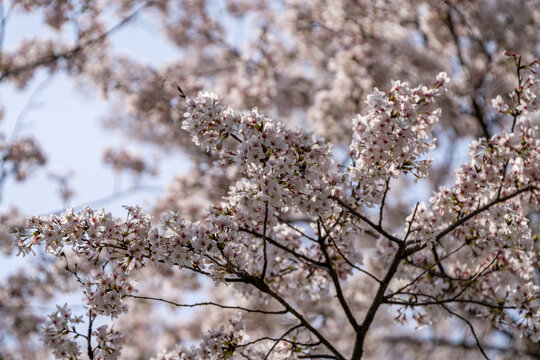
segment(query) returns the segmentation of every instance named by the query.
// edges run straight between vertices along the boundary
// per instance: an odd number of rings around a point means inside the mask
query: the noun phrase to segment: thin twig
[[[186,307],[190,308],[204,306],[215,306],[224,309],[228,309],[239,310],[251,313],[259,313],[271,315],[280,315],[285,314],[289,311],[285,310],[275,311],[253,309],[237,306],[230,306],[217,303],[213,302],[204,302],[189,304],[183,304],[160,298],[148,296],[132,295],[127,295],[125,296],[137,299],[157,301],[169,304],[178,307]]]
[[[459,219],[455,222],[437,234],[435,238],[435,241],[439,242],[442,238],[470,219],[487,210],[496,204],[504,202],[511,199],[516,196],[527,191],[539,190],[535,186],[529,185],[510,194],[504,197],[495,199],[465,216]],[[409,256],[427,247],[427,244],[421,244],[417,246],[406,251],[406,256]]]
[[[436,264],[432,264],[428,269],[426,269],[415,278],[392,294],[388,295],[387,298],[390,298],[395,295],[402,292],[404,290],[410,286],[411,286],[422,277],[436,266]],[[440,261],[442,261],[449,257],[458,251],[466,245],[465,243],[464,243],[454,250],[450,252],[442,258],[441,259]]]
[[[306,234],[301,230],[292,225],[287,221],[281,218],[282,217],[277,217],[277,218],[279,222],[284,224],[304,237],[314,242],[318,241],[314,238]]]
[[[389,176],[385,183],[385,189],[383,193],[382,201],[381,201],[379,218],[378,225],[380,228],[382,225],[383,218],[383,214],[385,203],[386,197],[388,192],[390,188],[389,186],[391,178]]]
[[[267,360],[270,355],[275,348],[278,344],[280,342],[290,333],[296,329],[303,326],[302,324],[299,324],[295,326],[286,331],[285,333],[281,335],[281,337],[274,342],[274,343],[265,355],[264,360]]]
[[[476,344],[481,353],[486,360],[489,360],[489,358],[485,352],[481,343],[472,324],[469,320],[457,313],[450,309],[446,306],[441,304],[442,307],[448,312],[453,315],[457,317],[466,323],[470,329],[476,342]]]

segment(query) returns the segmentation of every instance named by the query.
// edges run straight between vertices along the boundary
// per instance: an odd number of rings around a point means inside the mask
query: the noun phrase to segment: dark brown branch
[[[475,98],[473,93],[473,95],[471,95],[471,101],[473,109],[474,115],[477,119],[482,129],[483,136],[488,139],[492,136],[491,135],[484,117],[482,109]]]
[[[426,269],[415,278],[412,280],[407,284],[403,286],[398,290],[394,293],[387,296],[386,298],[390,298],[396,294],[400,293],[405,289],[412,285],[427,273],[431,271],[436,265],[437,264],[433,264],[427,269]],[[439,260],[442,261],[449,257],[458,251],[466,245],[465,243],[464,243],[457,248],[446,255]]]
[[[294,340],[291,340],[283,338],[274,338],[267,336],[263,336],[265,337],[260,337],[256,339],[246,343],[242,343],[236,347],[239,348],[247,347],[262,341],[273,341],[271,342],[281,341],[286,342],[292,345],[311,347],[319,346],[322,343],[319,341],[312,343],[305,343]],[[295,326],[292,329],[288,330],[286,334],[290,333],[290,331],[300,327],[303,327],[303,325],[299,324]]]
[[[328,237],[331,241],[334,247],[347,264],[353,268],[367,275],[379,283],[382,282],[376,276],[365,270],[353,264],[345,255],[337,245],[337,244],[334,239],[329,233],[325,226],[324,227],[324,223],[321,223],[326,232],[327,233],[325,237]]]
[[[405,292],[400,292],[399,294],[431,298],[436,300],[430,301],[419,302],[409,301],[385,300],[385,303],[396,305],[404,305],[412,307],[419,306],[424,306],[439,305],[447,303],[463,303],[480,305],[494,309],[517,309],[517,306],[505,306],[501,304],[493,304],[486,302],[477,300],[459,299],[454,298],[444,299],[437,299],[430,295],[426,294]]]
[[[261,275],[261,280],[265,281],[264,280],[266,273],[268,263],[267,254],[267,245],[266,236],[268,217],[268,203],[266,203],[265,206],[265,211],[263,229],[262,239],[263,241],[263,252],[264,260],[263,267]]]
[[[304,233],[304,232],[297,228],[293,226],[286,220],[279,217],[277,217],[277,218],[279,222],[284,224],[290,228],[304,237],[314,242],[318,241],[317,240]]]
[[[449,276],[446,272],[443,266],[441,259],[440,259],[436,249],[436,247],[432,247],[431,250],[432,253],[434,257],[435,263],[435,264],[439,269],[442,275],[448,278],[449,278]]]
[[[281,337],[274,342],[274,343],[265,355],[264,360],[267,360],[270,355],[278,344],[290,333],[296,329],[303,326],[300,324],[299,324],[295,326],[286,331],[285,333],[281,335]]]
[[[467,324],[472,333],[474,338],[475,338],[476,344],[479,350],[483,356],[486,360],[489,360],[489,358],[485,352],[481,343],[472,324],[469,320],[457,313],[453,311],[446,306],[445,305],[441,305],[446,311],[462,320],[463,321]]]
[[[228,282],[240,282],[252,285],[264,293],[269,295],[285,307],[285,309],[298,319],[303,326],[307,329],[325,345],[328,350],[334,354],[336,359],[341,360],[345,360],[344,356],[340,354],[338,350],[315,328],[290,304],[283,298],[264,283],[260,278],[246,274],[236,279],[224,279]]]
[[[66,265],[64,268],[67,272],[71,273],[81,285],[85,286],[85,283],[82,278],[79,277],[77,273],[77,263],[75,263],[75,270],[72,270],[70,269],[67,257],[63,251],[59,254],[59,255],[63,257],[65,261]]]
[[[95,317],[90,309],[88,313],[89,321],[89,322],[87,334],[87,354],[90,360],[94,360],[94,352],[92,348],[91,341],[93,322],[95,318]]]
[[[487,266],[469,281],[467,283],[457,294],[452,297],[456,299],[468,288],[468,287],[488,270],[498,258],[501,254],[503,252],[500,251],[499,250],[497,254]]]
[[[479,214],[487,210],[491,207],[499,203],[504,202],[511,199],[516,196],[524,192],[533,190],[535,187],[531,185],[524,188],[518,190],[513,193],[501,198],[497,198],[487,204],[483,206],[463,217],[442,231],[436,236],[435,240],[438,241],[446,235],[467,221]]]
[[[334,196],[330,197],[338,202],[342,206],[345,208],[353,215],[364,221],[380,234],[387,238],[389,240],[398,244],[402,244],[403,240],[397,238],[388,233],[380,226],[374,223],[369,219],[355,210],[350,206],[340,199]]]
[[[453,16],[452,11],[457,9],[451,5],[446,14],[446,24],[451,36],[453,42],[456,49],[457,56],[461,67],[465,70],[468,75],[470,81],[472,81],[470,71],[468,66],[465,61],[461,46],[459,43],[459,38],[455,30],[455,22]],[[474,87],[475,92],[470,96],[473,109],[473,114],[478,121],[482,130],[483,136],[490,139],[490,133],[488,128],[481,108],[476,100],[475,95],[476,91],[481,87],[485,75],[485,73],[480,82]],[[491,57],[488,55],[488,66],[491,61]]]
[[[238,136],[233,133],[229,133],[230,136],[235,140],[240,143],[244,143],[243,142]]]
[[[369,308],[359,331],[357,332],[355,342],[353,353],[351,360],[357,360],[361,359],[363,352],[364,341],[370,326],[374,319],[376,313],[381,304],[384,302],[384,294],[389,284],[396,272],[401,261],[405,254],[404,248],[406,243],[402,241],[399,246],[395,254],[391,264],[378,288],[374,298]]]
[[[516,308],[514,307],[505,307],[498,305],[493,305],[480,301],[471,300],[463,299],[458,299],[469,286],[480,277],[483,276],[498,258],[502,252],[499,251],[495,257],[480,271],[467,282],[460,290],[457,294],[448,299],[438,299],[432,295],[399,291],[394,293],[390,295],[385,296],[385,299],[388,299],[398,294],[402,294],[416,296],[421,296],[433,299],[434,301],[430,302],[426,302],[420,303],[410,302],[410,304],[405,304],[412,306],[441,305],[444,303],[456,302],[465,303],[473,303],[499,309],[504,308]],[[391,303],[397,303],[396,301],[385,301]],[[402,301],[398,303],[403,304],[408,303],[406,302]]]
[[[412,223],[413,223],[416,216],[417,211],[419,204],[419,202],[417,202],[415,206],[414,210],[408,225],[407,231],[403,240],[403,242],[406,242],[408,238],[411,233],[412,229]]]
[[[390,188],[389,186],[390,182],[390,178],[389,176],[385,183],[385,190],[384,190],[382,199],[380,207],[379,216],[378,226],[381,227],[382,225],[383,218],[383,214],[385,203],[386,197],[388,192]]]

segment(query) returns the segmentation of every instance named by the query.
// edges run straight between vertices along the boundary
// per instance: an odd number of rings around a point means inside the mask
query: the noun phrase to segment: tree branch
[[[89,322],[87,334],[87,354],[90,360],[94,360],[94,352],[91,343],[92,332],[93,322],[95,318],[91,310],[89,310],[88,315],[89,318]]]
[[[470,321],[459,314],[450,309],[446,306],[442,304],[440,305],[448,312],[453,315],[457,317],[466,323],[470,329],[475,339],[477,347],[483,356],[486,360],[489,360],[489,358],[485,352],[481,343],[471,322]]]
[[[374,223],[369,219],[355,210],[350,206],[340,199],[334,196],[330,197],[337,202],[346,209],[353,215],[364,221],[380,234],[387,238],[389,240],[398,244],[400,244],[404,241],[393,236],[388,233],[380,226]]]
[[[353,268],[367,275],[379,283],[382,282],[376,276],[365,270],[353,264],[345,255],[340,249],[337,245],[334,239],[330,234],[324,225],[324,223],[321,223],[321,224],[325,230],[326,234],[325,237],[327,237],[331,240],[334,247],[347,264]]]
[[[182,304],[171,301],[165,299],[147,296],[127,295],[129,297],[137,299],[157,301],[162,302],[178,307],[188,307],[190,308],[202,306],[215,306],[224,309],[228,309],[239,310],[251,313],[260,313],[270,315],[280,315],[285,314],[289,311],[285,310],[275,311],[251,309],[243,307],[237,306],[230,306],[217,303],[213,302],[204,302],[189,304]]]
[[[246,274],[237,279],[225,279],[225,281],[232,282],[241,282],[252,285],[264,293],[269,295],[283,305],[287,310],[289,312],[299,320],[301,324],[315,336],[326,346],[328,350],[332,352],[338,360],[346,360],[335,347],[315,328],[291,305],[287,301],[274,291],[266,284],[260,278]]]
[[[381,227],[382,225],[383,218],[383,214],[385,203],[386,197],[388,192],[390,188],[389,186],[390,182],[390,178],[389,176],[385,183],[385,190],[384,190],[382,199],[380,207],[379,216],[378,226]]]
[[[268,216],[268,203],[265,203],[265,210],[264,221],[262,238],[263,242],[263,252],[264,260],[263,267],[261,275],[261,280],[265,281],[264,280],[266,273],[268,263],[267,256],[267,246],[266,235]]]
[[[537,190],[536,186],[530,185],[518,190],[513,193],[501,198],[499,197],[493,200],[487,204],[479,208],[465,216],[461,218],[437,234],[434,241],[438,242],[445,236],[467,221],[479,214],[487,210],[498,203],[502,203],[506,201],[511,199],[516,196],[527,191]],[[406,256],[411,255],[427,247],[427,244],[421,244],[417,246],[407,250],[406,252]]]
[[[446,235],[470,219],[483,212],[487,210],[491,207],[499,203],[504,202],[511,199],[516,196],[524,192],[532,190],[536,188],[532,185],[523,188],[518,190],[513,193],[501,198],[499,197],[493,200],[487,204],[470,213],[457,221],[436,235],[435,241],[439,241],[441,239]]]
[[[362,358],[364,341],[370,326],[380,305],[384,302],[384,294],[389,284],[396,272],[400,263],[404,256],[405,252],[404,250],[405,246],[405,242],[401,242],[395,254],[391,264],[385,276],[379,286],[359,331],[357,333],[353,353],[351,360],[358,360]]]

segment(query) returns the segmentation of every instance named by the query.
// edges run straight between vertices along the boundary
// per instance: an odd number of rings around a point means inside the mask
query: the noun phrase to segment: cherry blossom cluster
[[[214,329],[210,330],[207,335],[203,336],[199,346],[193,346],[188,348],[183,346],[179,346],[174,350],[160,354],[153,359],[158,360],[195,360],[199,359],[220,360],[232,359],[235,351],[238,347],[249,340],[249,336],[245,333],[245,325],[239,314],[228,321],[227,327],[221,326],[218,330]]]
[[[82,316],[73,315],[67,304],[60,306],[57,305],[57,311],[48,316],[49,319],[43,332],[43,339],[45,343],[53,352],[56,357],[73,360],[78,358],[81,353],[77,341],[73,338],[76,333],[76,326],[83,322]]]
[[[335,169],[330,146],[321,139],[306,131],[294,131],[258,113],[256,109],[247,114],[237,114],[230,108],[223,107],[217,95],[210,93],[199,93],[199,97],[188,100],[188,111],[182,125],[192,136],[195,143],[218,152],[220,157],[219,163],[224,167],[235,166],[244,177],[230,190],[229,203],[239,209],[230,208],[229,212],[234,212],[237,218],[244,216],[251,217],[257,213],[260,218],[265,214],[246,209],[254,202],[267,203],[270,207],[283,212],[293,208],[300,212],[322,214],[330,208],[329,197],[332,191],[331,186],[341,180]],[[242,207],[249,211],[245,215],[238,213]],[[247,219],[246,224],[254,221]]]
[[[441,89],[449,80],[446,73],[440,73],[431,89],[422,85],[412,89],[408,84],[397,81],[392,83],[392,87],[386,95],[377,89],[367,97],[366,103],[368,107],[366,116],[356,116],[353,126],[353,138],[350,148],[350,154],[354,164],[350,167],[352,181],[356,181],[361,192],[368,198],[364,201],[369,203],[372,196],[377,193],[377,186],[391,178],[395,178],[401,173],[412,173],[418,178],[427,177],[432,159],[423,160],[419,158],[435,147],[435,140],[432,134],[433,129],[438,120],[440,110],[428,111],[424,109],[425,105],[434,102],[436,97],[441,94]]]
[[[110,328],[106,325],[102,325],[95,330],[92,334],[95,338],[97,344],[93,352],[96,359],[103,360],[114,360],[119,358],[122,348],[122,344],[124,337],[124,335],[114,329]]]
[[[523,239],[528,237],[527,220],[523,217],[530,208],[536,208],[540,202],[540,194],[538,190],[540,182],[540,175],[538,171],[540,164],[540,129],[538,124],[519,110],[531,96],[524,95],[522,100],[516,102],[507,112],[514,117],[512,132],[503,131],[501,135],[496,135],[489,139],[482,138],[472,141],[469,150],[470,161],[456,170],[456,183],[452,188],[442,187],[431,197],[432,211],[427,211],[423,203],[419,208],[415,219],[418,223],[418,233],[412,236],[424,242],[440,241],[440,236],[438,232],[450,224],[470,215],[480,215],[466,224],[483,229],[477,237],[471,239],[474,243],[487,241],[499,248],[506,246],[517,248],[523,246],[530,249],[532,245]],[[535,83],[536,62],[532,62],[529,80],[527,90]],[[508,108],[506,104],[501,104],[501,98],[495,98],[492,105],[497,108]],[[520,86],[513,94],[524,94],[524,89]],[[512,200],[502,203],[502,199]]]
[[[41,336],[48,347],[49,346],[55,356],[60,359],[66,359],[75,360],[81,356],[80,345],[77,341],[78,338],[84,338],[88,336],[78,332],[78,324],[83,323],[82,316],[74,316],[66,304],[62,306],[57,306],[57,311],[49,315]],[[97,345],[92,349],[92,353],[95,359],[104,360],[113,360],[119,357],[122,346],[123,335],[106,325],[102,325],[90,333],[95,339]]]
[[[113,217],[110,213],[85,208],[82,213],[76,214],[70,209],[60,216],[52,215],[49,219],[43,216],[27,218],[27,226],[33,232],[21,235],[19,243],[20,250],[24,255],[33,251],[32,247],[36,245],[43,245],[46,251],[59,257],[65,256],[64,251],[67,246],[86,264],[91,265],[88,278],[79,280],[84,286],[85,300],[92,311],[97,314],[114,317],[127,310],[127,306],[121,302],[123,298],[135,292],[133,281],[128,278],[131,270],[140,268],[145,258],[150,252],[147,241],[156,230],[151,228],[150,216],[143,216],[140,208],[128,208],[128,221]]]
[[[91,278],[85,280],[83,292],[85,297],[84,299],[87,304],[88,309],[99,315],[111,316],[113,318],[117,317],[120,313],[127,311],[127,305],[121,301],[126,296],[136,292],[133,281],[128,279],[128,274],[116,272],[109,273],[101,272],[97,272],[92,274]]]
[[[218,281],[251,279],[256,276],[271,285],[271,289],[294,298],[296,303],[307,307],[314,302],[329,302],[332,296],[329,279],[335,269],[338,279],[344,280],[362,260],[362,253],[354,250],[354,239],[363,232],[333,201],[343,193],[343,183],[359,184],[369,206],[378,186],[401,173],[411,172],[418,177],[426,177],[430,161],[420,159],[434,144],[431,133],[438,117],[438,111],[424,111],[424,104],[430,104],[448,79],[441,74],[432,88],[420,87],[412,89],[405,83],[395,82],[387,97],[377,90],[368,99],[368,115],[356,119],[351,150],[354,163],[346,175],[334,163],[331,148],[324,140],[304,131],[293,131],[253,110],[240,115],[230,108],[225,108],[215,94],[201,93],[194,99],[188,98],[188,108],[182,126],[203,150],[212,152],[221,168],[234,168],[238,177],[221,203],[212,209],[209,216],[199,222],[185,220],[180,214],[170,213],[163,219],[163,232],[153,229],[148,218],[135,208],[128,209],[128,221],[117,219],[106,213],[85,209],[80,215],[69,211],[61,217],[30,217],[27,228],[32,231],[20,239],[23,252],[30,252],[33,246],[44,242],[47,252],[61,255],[65,246],[71,246],[76,254],[97,268],[107,265],[84,280],[86,300],[90,309],[98,314],[116,316],[127,309],[122,300],[135,292],[129,278],[132,270],[142,268],[149,259],[152,263],[184,267],[208,276]],[[454,291],[449,290],[456,280],[417,281],[411,289],[437,297],[450,294],[484,299],[500,278],[498,272],[515,274],[521,268],[519,276],[509,277],[516,286],[508,288],[508,299],[515,299],[524,315],[521,322],[493,319],[522,328],[525,334],[535,339],[535,287],[525,286],[531,277],[530,236],[521,209],[524,196],[536,196],[531,184],[537,181],[537,130],[520,117],[516,122],[516,135],[507,133],[472,145],[472,161],[457,172],[457,186],[432,198],[432,214],[421,204],[409,219],[412,231],[408,240],[418,246],[429,245],[426,250],[417,252],[411,264],[417,265],[428,259],[427,252],[438,244],[452,245],[464,236],[475,254],[446,270],[452,277],[477,280],[484,272],[497,272]],[[280,220],[283,215],[306,215],[313,228],[314,238]],[[386,246],[381,242],[389,268],[398,245]],[[210,341],[200,349],[215,349],[221,341]],[[217,331],[210,339],[221,338],[223,331]],[[294,284],[295,279],[302,282],[302,289]],[[513,200],[506,203],[502,200],[510,196]],[[336,221],[329,231],[325,226]]]
[[[509,114],[513,116],[526,115],[538,110],[538,106],[537,97],[535,93],[535,88],[538,81],[537,74],[539,66],[537,59],[527,65],[521,64],[521,57],[515,54],[509,54],[513,59],[517,67],[520,71],[519,78],[519,85],[515,90],[508,95],[513,104],[512,108],[500,95],[491,101],[492,107],[496,109],[499,114]],[[522,78],[521,72],[526,69],[529,73],[526,78]]]
[[[450,189],[444,187],[431,198],[431,210],[423,204],[418,207],[413,223],[416,231],[410,236],[412,241],[421,244],[426,242],[430,248],[441,243],[442,249],[438,251],[441,258],[451,257],[453,251],[465,246],[458,257],[454,255],[452,262],[444,265],[446,273],[441,274],[442,278],[424,280],[416,283],[412,288],[440,299],[455,296],[484,301],[495,305],[490,309],[472,305],[489,316],[500,326],[506,326],[517,333],[537,341],[540,333],[538,326],[540,319],[540,287],[532,283],[538,261],[534,248],[532,235],[525,215],[530,207],[538,207],[540,179],[538,173],[540,154],[540,144],[537,127],[527,127],[525,134],[519,130],[521,121],[518,120],[516,135],[496,136],[488,141],[473,142],[470,149],[471,161],[456,172],[456,185]],[[413,264],[430,264],[435,260],[428,251],[414,255]],[[508,304],[514,304],[519,311],[519,316],[498,310],[498,306],[502,308]],[[475,283],[462,290],[454,287],[457,278],[466,283],[475,278]],[[414,273],[406,276],[409,280],[414,278]],[[453,227],[457,222],[462,225]]]
[[[299,281],[306,270],[295,261],[289,249],[294,249],[293,253],[308,256],[309,252],[317,251],[316,247],[303,245],[301,235],[283,225],[268,223],[266,236],[276,245],[265,250],[261,236],[257,231],[264,232],[264,225],[260,223],[252,229],[242,228],[238,220],[228,215],[212,215],[207,218],[205,224],[184,219],[177,214],[169,213],[163,217],[164,236],[156,235],[150,239],[152,252],[150,259],[155,262],[163,262],[170,265],[177,265],[203,273],[218,283],[233,275],[244,276],[251,274],[261,275],[264,271],[264,262],[266,257],[267,268],[272,270],[274,280],[271,285],[279,290],[293,294],[299,299],[304,299],[309,302],[329,295],[325,289],[328,285],[326,272],[318,270],[310,278],[303,280],[305,287],[295,286],[292,282],[284,280],[290,278]],[[244,287],[241,292],[254,296],[258,296],[254,288]],[[285,275],[278,275],[282,270]],[[263,206],[259,211],[265,211]]]
[[[232,254],[233,263],[252,272],[261,273],[261,265],[251,260],[267,258],[267,265],[277,269],[291,266],[288,261],[278,264],[290,256],[275,256],[282,251],[272,247],[267,257],[261,246],[261,238],[267,235],[274,240],[281,241],[301,252],[318,252],[318,245],[306,247],[302,244],[301,236],[285,226],[278,226],[278,215],[288,213],[325,218],[337,216],[338,208],[330,197],[341,193],[344,176],[334,164],[331,149],[327,143],[305,131],[293,131],[253,110],[249,113],[237,115],[232,109],[223,107],[217,95],[201,93],[196,99],[188,99],[188,107],[183,126],[193,137],[196,143],[217,152],[220,158],[217,164],[225,168],[234,166],[243,177],[230,187],[229,194],[208,220],[215,228],[193,229],[191,223],[187,226],[192,229],[190,238],[195,234],[203,234],[205,243],[210,242],[206,250],[212,249],[211,257],[218,259],[226,252],[230,262]],[[344,245],[344,251],[348,253],[356,233],[351,227],[334,238]],[[310,276],[311,285],[320,290],[324,289],[327,273],[324,277]],[[360,262],[361,254],[356,253],[352,258]],[[216,268],[215,262],[207,261],[208,266]],[[344,262],[331,247],[330,252]],[[349,273],[349,269],[339,273],[343,275]],[[221,266],[227,272],[232,271],[225,266]],[[278,287],[288,287],[285,282]],[[336,235],[342,227],[338,227],[335,231]],[[306,293],[298,296],[314,296]],[[299,289],[289,288],[296,293]],[[217,235],[208,237],[207,233]],[[180,234],[181,239],[187,235]]]
[[[116,263],[125,271],[140,267],[140,265],[124,259],[129,247],[129,254],[132,255],[137,252],[145,252],[145,243],[143,239],[149,237],[150,228],[150,216],[142,214],[141,207],[126,207],[129,214],[127,221],[115,218],[108,212],[95,210],[85,207],[83,211],[77,214],[70,207],[60,216],[52,215],[48,218],[43,216],[28,217],[26,228],[34,230],[30,233],[21,234],[19,244],[21,252],[27,254],[32,251],[32,246],[43,245],[47,252],[53,254],[61,254],[64,246],[69,245],[76,254],[85,258],[91,263],[97,264],[104,259]]]
[[[207,276],[218,282],[238,281],[260,285],[238,287],[243,294],[264,300],[259,291],[261,280],[270,290],[295,299],[295,304],[306,307],[333,301],[332,285],[349,278],[362,263],[362,252],[355,249],[355,239],[363,234],[366,225],[360,225],[335,202],[351,184],[374,186],[402,173],[412,172],[417,176],[425,176],[429,168],[426,161],[418,159],[433,146],[431,132],[436,119],[437,111],[423,112],[423,106],[432,102],[448,79],[441,74],[432,88],[422,87],[411,89],[405,84],[395,82],[387,97],[377,90],[368,99],[369,115],[357,119],[351,154],[355,162],[348,171],[335,165],[330,147],[323,140],[303,131],[293,131],[253,110],[241,115],[223,106],[216,94],[204,93],[193,99],[189,98],[183,126],[191,135],[196,144],[218,155],[215,167],[234,167],[239,177],[229,188],[229,193],[200,221],[187,220],[179,213],[169,212],[162,218],[161,231],[152,226],[151,218],[139,208],[128,208],[127,221],[87,208],[77,215],[70,210],[60,216],[30,217],[27,222],[28,233],[21,233],[19,244],[23,253],[31,252],[34,245],[44,245],[47,252],[61,256],[66,245],[95,269],[88,277],[81,279],[88,308],[96,314],[116,317],[127,310],[125,300],[137,291],[131,278],[133,271],[150,264],[185,268]],[[402,290],[418,294],[410,304],[417,324],[429,323],[433,317],[441,317],[445,308],[427,307],[419,310],[423,300],[452,301],[457,298],[495,323],[535,340],[538,333],[538,287],[532,284],[534,262],[531,235],[522,209],[538,205],[538,173],[530,170],[538,166],[540,144],[535,127],[524,117],[517,117],[514,131],[472,143],[470,151],[471,161],[456,171],[456,184],[450,189],[444,187],[431,198],[431,209],[420,203],[408,219],[406,240],[398,240],[383,233],[377,248],[380,268],[391,267],[399,246],[418,247],[397,272],[398,278],[411,283]],[[244,332],[222,330],[210,332],[199,348],[179,348],[163,358],[230,357],[244,336]],[[311,216],[312,231],[288,226],[280,217]],[[452,259],[453,252],[461,249],[466,243],[470,256]],[[423,276],[433,263],[443,267],[435,276]],[[408,301],[399,290],[391,298],[395,301]],[[389,146],[377,140],[386,138],[394,139]],[[499,285],[502,278],[508,284],[502,293]],[[501,294],[493,305],[493,292]],[[518,317],[512,315],[511,309],[520,313]],[[378,232],[381,228],[368,222]],[[453,261],[443,265],[441,259]],[[405,318],[403,311],[397,318]]]

